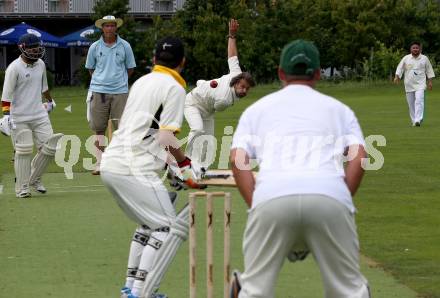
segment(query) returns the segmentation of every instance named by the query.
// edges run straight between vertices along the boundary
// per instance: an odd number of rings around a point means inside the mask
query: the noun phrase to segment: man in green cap
[[[314,89],[316,83],[320,77],[320,62],[318,49],[310,41],[296,40],[285,46],[282,52],[278,73],[284,88],[264,97],[249,107],[242,115],[234,136],[231,152],[232,169],[238,188],[249,208],[247,224],[243,242],[244,264],[245,270],[243,274],[235,273],[230,297],[251,298],[274,298],[274,289],[278,275],[286,258],[292,262],[305,259],[310,252],[320,269],[326,298],[370,298],[367,281],[361,273],[359,267],[359,244],[354,217],[355,209],[352,199],[360,184],[363,175],[362,160],[366,156],[363,134],[353,111],[341,102]],[[252,158],[258,162],[259,172],[255,179],[250,166]]]

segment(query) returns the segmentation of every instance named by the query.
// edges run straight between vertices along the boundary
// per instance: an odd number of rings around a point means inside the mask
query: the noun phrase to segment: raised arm
[[[238,20],[232,19],[229,21],[229,25],[228,44],[228,58],[236,56],[238,56],[237,46],[236,45],[236,36],[239,26]]]

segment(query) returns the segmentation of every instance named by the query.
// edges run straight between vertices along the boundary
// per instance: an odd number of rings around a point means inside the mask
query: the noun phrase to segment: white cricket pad
[[[151,234],[152,230],[148,226],[144,225],[145,226],[138,226],[135,231],[130,245],[130,250],[128,260],[127,272],[126,277],[125,287],[132,288],[139,268],[141,257],[144,249],[147,244]]]
[[[159,289],[160,283],[164,275],[175,256],[180,245],[187,239],[189,231],[189,205],[186,205],[179,213],[176,218],[174,223],[170,226],[170,231],[167,237],[164,241],[159,251],[155,262],[152,269],[147,276],[147,278],[142,293],[141,297],[150,297]]]
[[[46,169],[48,165],[53,159],[55,155],[57,147],[58,140],[64,135],[60,133],[52,135],[46,143],[44,143],[40,150],[37,154],[32,161],[31,168],[31,175],[29,180],[31,184],[40,179]]]
[[[32,133],[30,129],[25,129],[17,134],[14,145],[15,149],[14,167],[15,171],[16,179],[16,183],[15,188],[17,194],[21,190],[29,188],[29,181],[31,170],[31,162],[33,150],[33,144]]]

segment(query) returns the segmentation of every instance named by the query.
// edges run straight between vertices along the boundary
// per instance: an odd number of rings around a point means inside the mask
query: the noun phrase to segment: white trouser
[[[15,189],[17,193],[28,188],[29,186],[31,174],[32,150],[34,144],[39,151],[44,143],[48,141],[53,134],[53,130],[50,121],[48,117],[44,117],[30,122],[23,122],[15,123],[15,127],[11,131],[11,137],[15,152],[14,157],[15,161],[14,162],[15,174],[16,180]],[[23,138],[22,134],[26,131],[30,131],[29,137]],[[21,151],[25,147],[30,150],[25,156]]]
[[[360,272],[359,263],[359,245],[354,216],[347,207],[336,200],[327,196],[311,194],[312,195],[293,195],[276,198],[260,204],[250,211],[243,241],[243,247],[245,271],[241,276],[242,287],[239,298],[274,298],[274,289],[278,275],[288,255],[292,252],[310,250],[319,267],[324,286],[326,298],[369,298],[369,292],[366,280]]]
[[[210,150],[209,146],[202,142],[197,142],[197,138],[204,135],[214,136],[214,114],[210,114],[203,111],[197,105],[193,104],[185,104],[184,113],[185,118],[189,125],[190,131],[187,144],[186,151],[192,160],[201,164],[201,160],[204,160],[204,156],[206,156],[206,150]],[[194,146],[195,143],[199,145]],[[204,146],[206,149],[202,150]]]
[[[120,175],[103,171],[101,174],[101,178],[104,184],[112,194],[118,204],[128,217],[140,225],[146,225],[153,230],[163,227],[169,227],[174,222],[176,215],[175,210],[172,204],[167,190],[156,173],[152,172],[151,175],[141,176],[132,176]]]
[[[46,117],[31,122],[15,123],[15,128],[11,130],[11,136],[13,144],[15,145],[15,141],[18,134],[22,131],[27,129],[32,131],[33,141],[38,151],[44,143],[48,141],[53,134],[53,130],[50,121],[48,117]]]
[[[424,90],[418,90],[416,91],[410,92],[406,92],[406,96],[408,104],[410,117],[413,125],[416,121],[420,123],[423,119],[424,109]]]

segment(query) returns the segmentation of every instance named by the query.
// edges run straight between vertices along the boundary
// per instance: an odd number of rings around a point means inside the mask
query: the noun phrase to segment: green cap
[[[316,69],[320,69],[320,63],[319,52],[315,45],[311,42],[300,39],[288,43],[283,49],[280,59],[280,67],[286,74],[291,75],[312,75]]]

